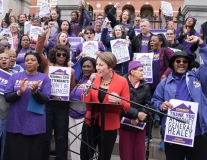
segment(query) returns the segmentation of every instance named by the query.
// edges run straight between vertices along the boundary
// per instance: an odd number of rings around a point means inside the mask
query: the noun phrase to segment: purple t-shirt
[[[21,49],[17,56],[16,61],[16,63],[20,65],[24,70],[26,69],[25,66],[24,57],[26,52],[32,49],[30,48],[26,49]]]
[[[75,101],[81,102],[79,101],[81,101],[81,97],[84,87],[85,83],[86,84],[88,80],[87,78],[82,78],[74,88],[71,92],[70,95],[70,100]],[[83,118],[85,114],[87,112],[83,111],[76,111],[79,113],[77,113],[72,110],[70,110],[69,113],[70,117],[74,118],[75,119],[79,119]],[[82,114],[83,116],[81,116]]]
[[[152,65],[153,71],[153,83],[148,83],[150,88],[151,89],[155,89],[158,84],[159,84],[160,80],[159,72],[160,68],[160,63],[159,59],[160,55],[159,51],[161,50],[155,50],[154,53]]]
[[[141,53],[148,53],[148,43],[150,39],[150,36],[147,37],[142,35],[142,42]]]
[[[46,132],[46,121],[45,108],[44,110],[44,114],[42,115],[33,113],[27,110],[31,93],[30,88],[29,88],[32,83],[40,80],[42,82],[39,87],[40,92],[44,94],[49,98],[49,96],[51,92],[51,82],[49,78],[46,74],[40,73],[38,73],[34,75],[28,75],[25,70],[24,72],[21,72],[13,74],[10,78],[5,90],[5,93],[15,92],[20,89],[20,85],[21,81],[25,78],[28,78],[29,83],[27,88],[25,92],[19,97],[19,99],[14,102],[10,103],[10,107],[8,115],[7,123],[7,127],[6,128],[7,132],[16,133],[20,133],[24,135],[32,135],[44,133]]]

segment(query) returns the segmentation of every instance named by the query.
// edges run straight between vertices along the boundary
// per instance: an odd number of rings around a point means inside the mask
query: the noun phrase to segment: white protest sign
[[[104,19],[104,21],[102,25],[101,29],[102,31],[104,27],[105,28],[106,23],[109,21],[107,17]],[[111,32],[113,30],[110,24],[107,26],[109,32]]]
[[[127,40],[123,39],[115,39],[117,40],[112,40],[110,41],[112,52],[115,56],[117,60],[117,64],[125,62],[130,60],[130,57],[128,47],[126,43],[124,42]]]
[[[84,42],[83,45],[83,50],[82,48],[83,52],[84,54],[85,52],[85,57],[90,57],[96,59],[97,56],[96,53],[98,50],[98,41],[90,41],[88,42]]]
[[[67,67],[60,67],[50,66],[49,69],[49,77],[51,80],[52,85],[50,99],[52,100],[56,100],[69,101],[70,87],[70,86],[71,68]]]
[[[172,98],[169,102],[173,105],[173,108],[168,110],[168,115],[170,115],[177,118],[182,120],[186,122],[187,123],[183,123],[168,117],[167,116],[165,133],[164,141],[167,142],[185,146],[193,147],[196,126],[198,107],[198,103],[192,102],[184,101],[173,99]]]
[[[11,49],[14,49],[13,42],[12,34],[11,33],[10,28],[6,29],[5,29],[0,32],[0,36],[4,36],[8,38],[8,41],[11,45]]]
[[[165,16],[172,17],[173,15],[173,11],[171,3],[163,1],[161,1],[161,7],[162,11]]]
[[[4,94],[5,89],[9,79],[11,75],[11,74],[1,69],[0,70],[0,94]]]
[[[48,4],[48,2],[43,0],[41,5],[40,8],[39,17],[41,17],[41,18],[45,16],[50,16],[50,10],[51,6],[49,2]]]
[[[30,37],[31,37],[35,40],[39,39],[38,38],[38,35],[42,34],[42,27],[35,26],[31,26],[30,29],[30,35],[29,33]]]
[[[24,24],[24,34],[29,35],[30,33],[30,29],[32,25],[32,21],[26,21]]]
[[[0,15],[4,14],[3,13],[3,0],[0,0]]]
[[[134,53],[134,60],[136,61],[140,61],[143,66],[144,73],[144,77],[148,84],[149,83],[153,83],[153,65],[152,67],[154,53]]]

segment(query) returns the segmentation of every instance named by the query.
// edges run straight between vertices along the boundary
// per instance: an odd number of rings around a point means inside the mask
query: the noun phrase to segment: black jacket
[[[135,53],[141,53],[142,41],[142,33],[139,34],[133,38],[132,43],[132,52]],[[150,43],[148,43],[148,52],[150,49]],[[153,35],[150,31],[150,39]]]
[[[175,39],[175,42],[173,44],[169,43],[169,47],[172,48],[178,49],[182,51],[184,50],[183,44],[182,46],[179,42],[178,43]]]
[[[128,74],[123,76],[127,79],[130,90],[130,100],[139,104],[144,105],[148,105],[146,106],[151,107],[151,101],[150,90],[148,85],[145,80],[141,80],[139,85],[137,89],[134,89],[134,88],[128,78]],[[131,119],[136,119],[139,112],[149,113],[148,112],[148,110],[141,107],[137,105],[131,103],[130,109],[131,108],[133,108],[133,111],[132,109],[127,112],[128,113],[121,114],[121,118],[124,117]],[[137,130],[138,129],[129,126],[123,125],[121,123],[121,128],[133,130]]]
[[[203,35],[202,39],[207,43],[207,22],[204,22],[201,26],[201,27],[203,30]]]

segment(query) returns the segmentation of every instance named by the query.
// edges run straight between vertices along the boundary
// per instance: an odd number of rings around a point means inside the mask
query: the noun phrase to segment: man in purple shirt
[[[140,22],[140,29],[141,33],[134,37],[132,41],[132,49],[133,53],[148,53],[149,49],[149,47],[148,43],[150,38],[153,34],[150,31],[150,24],[148,20],[149,19],[141,19]]]

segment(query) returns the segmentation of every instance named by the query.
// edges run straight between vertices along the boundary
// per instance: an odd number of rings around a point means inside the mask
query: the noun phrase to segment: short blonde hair
[[[109,68],[114,68],[115,67],[117,63],[117,59],[116,59],[115,55],[110,52],[102,52],[101,54],[97,56],[96,61],[98,58],[103,61],[107,64]]]

